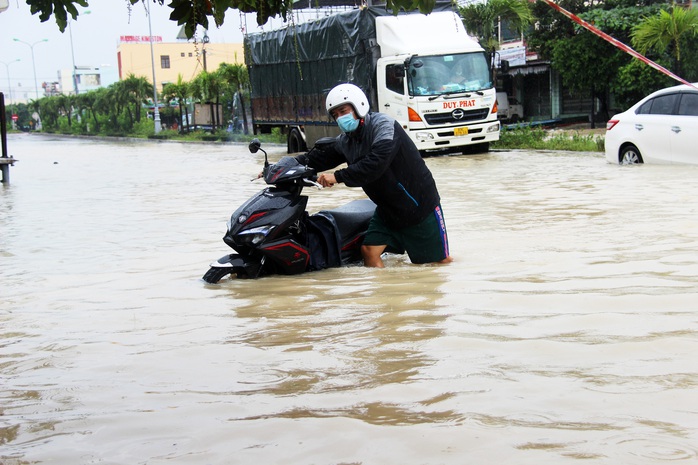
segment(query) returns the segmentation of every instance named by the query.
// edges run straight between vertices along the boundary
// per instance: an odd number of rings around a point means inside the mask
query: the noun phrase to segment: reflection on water
[[[11,186],[0,185],[0,446],[1,464],[161,463],[488,464],[594,463],[625,464],[694,463],[698,457],[697,368],[698,331],[694,307],[698,273],[695,169],[688,167],[607,165],[600,155],[517,151],[428,159],[440,189],[455,262],[447,266],[414,266],[403,257],[389,257],[384,271],[355,267],[252,281],[228,279],[213,287],[199,280],[209,263],[228,251],[221,239],[228,215],[263,185],[250,181],[263,161],[243,146],[160,143],[110,143],[13,134],[8,144],[16,159]],[[321,191],[307,190],[312,211],[332,207],[362,196],[361,191],[340,186]],[[279,147],[273,147],[271,159],[284,155]]]

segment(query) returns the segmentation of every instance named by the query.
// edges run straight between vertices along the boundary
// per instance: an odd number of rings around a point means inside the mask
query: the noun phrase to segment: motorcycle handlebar
[[[323,186],[317,182],[317,176],[313,176],[312,178],[306,178],[305,180],[307,184],[315,186],[318,190],[324,189],[323,188]]]

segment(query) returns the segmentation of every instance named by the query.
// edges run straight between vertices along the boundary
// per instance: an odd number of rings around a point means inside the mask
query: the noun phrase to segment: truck
[[[432,13],[402,12],[396,15],[382,7],[371,6],[353,9],[303,23],[245,36],[245,59],[251,83],[251,117],[255,134],[279,131],[286,136],[288,153],[305,151],[319,138],[338,134],[339,130],[325,110],[325,98],[330,89],[341,83],[354,83],[368,95],[371,110],[388,114],[399,121],[424,156],[443,153],[488,151],[490,142],[498,140],[500,132],[491,58],[477,42],[468,35],[459,16],[448,3],[437,3]]]
[[[519,103],[517,99],[508,95],[506,92],[497,92],[496,95],[498,107],[498,118],[505,123],[516,123],[524,119],[523,105]]]

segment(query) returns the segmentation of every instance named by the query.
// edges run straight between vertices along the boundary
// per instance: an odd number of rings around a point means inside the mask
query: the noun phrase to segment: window
[[[180,54],[181,57],[185,57],[185,52],[181,52],[181,56]]]
[[[671,93],[673,94],[661,95],[652,99],[644,104],[637,110],[636,114],[672,114],[676,105],[677,100],[680,94],[676,93]]]
[[[169,55],[162,55],[161,57],[160,55],[161,67],[163,69],[169,69],[170,67],[170,59]]]
[[[698,93],[683,93],[682,97],[680,102],[678,114],[680,115],[693,116],[698,116]]]
[[[411,60],[407,71],[408,87],[410,95],[439,95],[446,92],[473,92],[491,88],[492,84],[490,72],[485,54],[476,52],[452,55],[432,55],[416,56]]]
[[[401,94],[404,94],[404,65],[400,64],[392,64],[386,66],[386,86],[390,91]]]

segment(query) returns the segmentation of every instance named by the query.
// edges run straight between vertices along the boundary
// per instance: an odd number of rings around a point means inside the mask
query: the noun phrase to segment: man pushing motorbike
[[[327,94],[326,107],[329,114],[337,123],[342,132],[336,139],[335,143],[321,152],[313,152],[297,157],[298,161],[311,167],[320,172],[335,168],[346,162],[348,167],[319,175],[318,182],[325,187],[331,187],[338,182],[351,187],[361,187],[377,207],[369,226],[361,250],[365,265],[369,267],[385,267],[381,257],[384,252],[401,254],[406,252],[413,264],[446,263],[451,261],[445,222],[435,181],[414,143],[397,121],[385,114],[369,111],[369,102],[364,92],[353,84],[345,83],[335,87]]]

